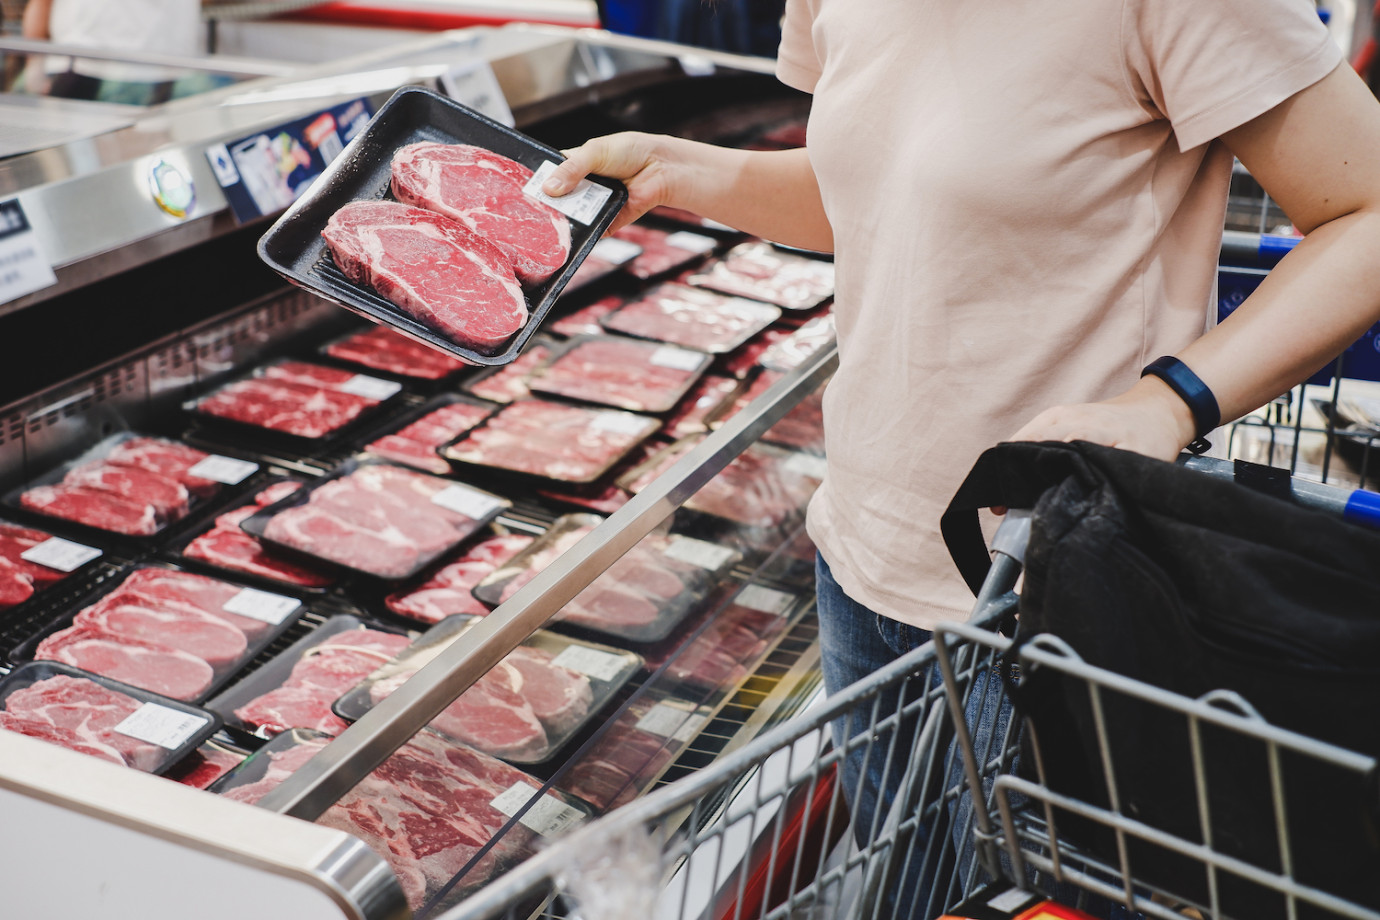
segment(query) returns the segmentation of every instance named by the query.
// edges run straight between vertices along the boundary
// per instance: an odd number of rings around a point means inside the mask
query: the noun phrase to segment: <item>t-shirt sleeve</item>
[[[776,70],[777,78],[787,85],[811,94],[822,73],[822,62],[814,44],[812,33],[815,17],[813,3],[808,0],[788,0],[782,25],[782,38],[778,52]]]
[[[1331,38],[1310,0],[1126,0],[1123,34],[1132,89],[1146,105],[1170,121],[1183,151],[1214,139],[1264,113],[1329,74],[1342,60],[1341,50]]]

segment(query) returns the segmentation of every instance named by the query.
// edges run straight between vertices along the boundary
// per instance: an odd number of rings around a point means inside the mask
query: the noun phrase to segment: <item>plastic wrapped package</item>
[[[385,326],[379,325],[350,335],[323,346],[321,353],[333,359],[398,376],[426,380],[441,380],[470,366],[453,356],[413,340]]]
[[[626,301],[622,295],[610,295],[587,304],[551,323],[548,328],[551,332],[568,337],[590,334],[601,334],[604,330],[599,321]]]
[[[599,322],[608,330],[717,354],[731,351],[768,326],[780,316],[779,308],[759,302],[674,282],[669,282],[657,286],[602,318]]]
[[[713,237],[686,230],[668,230],[640,223],[635,223],[614,232],[613,237],[637,245],[642,251],[627,265],[627,271],[635,277],[646,280],[685,268],[701,259],[718,246],[718,240]]]
[[[619,336],[592,335],[576,337],[530,375],[528,386],[534,392],[640,412],[660,413],[670,410],[698,380],[710,362],[710,356],[698,351]]]
[[[502,367],[478,374],[467,381],[462,388],[470,394],[489,401],[504,404],[525,398],[531,394],[526,385],[528,374],[550,356],[551,340],[535,341],[514,361]]]
[[[472,590],[483,579],[533,542],[533,537],[525,534],[505,533],[482,539],[437,567],[417,583],[389,594],[385,600],[386,609],[397,615],[425,623],[437,623],[447,617],[459,615],[482,616],[490,609],[473,595]]]
[[[660,670],[671,679],[707,692],[714,692],[734,687],[750,674],[786,629],[800,600],[799,595],[762,585],[750,584],[744,586],[731,600],[701,623],[692,624],[692,631],[684,640],[664,643],[665,648],[646,654],[648,670]]]
[[[763,352],[757,361],[761,366],[773,371],[784,372],[798,367],[814,354],[834,341],[836,334],[834,317],[831,312],[810,319],[783,339],[774,343]]]
[[[168,779],[194,788],[205,789],[245,760],[248,754],[218,743],[213,739],[204,743],[181,759],[164,774]]]
[[[339,368],[307,362],[287,360],[261,367],[249,375],[233,381],[188,405],[200,421],[263,437],[286,436],[303,441],[315,441],[338,434],[397,396],[402,390],[401,384]]]
[[[690,279],[691,284],[776,305],[784,309],[799,310],[814,308],[834,295],[834,266],[832,262],[783,251],[764,241],[754,241],[740,244]]]
[[[79,571],[84,570],[103,555],[100,550],[56,538],[45,531],[0,521],[0,612],[42,596],[43,592]]]
[[[460,396],[444,395],[429,401],[418,410],[408,415],[406,424],[365,444],[364,453],[427,472],[446,475],[450,470],[450,464],[437,453],[438,448],[455,439],[481,422],[497,408],[492,403],[472,401]]]
[[[664,422],[662,433],[673,440],[709,430],[713,421],[725,410],[739,389],[740,382],[730,377],[705,375],[686,395]]]

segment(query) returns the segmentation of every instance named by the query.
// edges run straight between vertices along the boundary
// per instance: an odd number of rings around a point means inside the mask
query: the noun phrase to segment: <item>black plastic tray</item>
[[[487,368],[467,378],[458,388],[472,396],[487,401],[507,405],[531,395],[524,384],[520,393],[508,394],[475,391],[474,387],[481,386],[495,377],[517,375],[524,380],[529,373],[541,365],[559,345],[555,340],[542,335],[532,342],[523,356],[523,362],[504,366]],[[545,353],[537,352],[538,348],[544,349]]]
[[[735,350],[781,317],[781,309],[774,305],[675,281],[669,281],[645,290],[599,320],[604,329],[624,335],[664,342],[719,355]],[[655,305],[648,307],[643,306],[664,294],[679,300],[718,302],[721,306],[734,308],[745,315],[745,325],[730,333],[706,324],[702,338],[697,340],[690,335],[694,330],[681,326],[665,326],[669,333],[661,329],[637,328],[627,318],[636,316],[639,310],[648,309],[655,311]],[[703,314],[708,304],[693,304],[684,309],[692,314]]]
[[[436,452],[442,446],[481,424],[487,417],[500,408],[499,404],[468,395],[451,393],[441,393],[412,408],[391,416],[388,422],[358,440],[357,451],[366,457],[376,457],[387,462],[443,476],[451,471],[450,463]],[[433,458],[436,464],[434,468],[418,466],[415,458],[389,455],[372,450],[372,444],[385,437],[398,434],[402,430],[434,412],[455,404],[463,404],[475,407],[484,413],[470,426],[452,435],[442,442],[434,445]]]
[[[160,743],[148,742],[168,752],[158,765],[146,771],[160,775],[193,749],[200,745],[221,727],[220,717],[209,711],[57,662],[41,661],[22,665],[0,680],[0,709],[4,709],[6,701],[12,693],[52,677],[61,675],[89,680],[112,691],[126,695],[142,703],[155,705],[203,723],[199,728],[188,724],[180,728],[178,745],[170,748]]]
[[[574,337],[561,345],[529,376],[528,389],[535,393],[643,413],[660,414],[671,410],[707,370],[713,359],[709,354],[689,348],[625,336],[590,334]],[[676,387],[658,391],[647,390],[645,399],[615,394],[584,393],[567,385],[563,387],[559,380],[551,381],[556,366],[583,347],[600,342],[607,342],[641,355],[646,366],[662,361],[684,362],[684,366],[675,367],[685,375]],[[622,365],[627,368],[632,362]]]
[[[389,196],[391,155],[398,149],[414,142],[466,143],[492,150],[534,170],[546,161],[562,161],[560,152],[436,93],[417,87],[402,87],[383,105],[364,132],[355,138],[297,202],[292,205],[259,241],[258,252],[262,260],[290,281],[344,307],[477,365],[509,364],[519,354],[545,318],[558,295],[626,202],[628,192],[620,182],[595,176],[590,180],[613,190],[593,222],[585,227],[571,220],[571,256],[564,267],[546,282],[524,289],[529,302],[529,319],[500,351],[488,354],[453,343],[372,291],[349,281],[335,264],[320,234],[331,216],[343,205],[353,200],[374,200]]]
[[[206,791],[219,795],[224,795],[234,789],[256,783],[265,778],[272,763],[274,753],[281,753],[304,744],[324,746],[333,738],[328,734],[307,729],[291,729],[279,734],[261,746],[238,765],[228,771],[206,787]],[[263,795],[270,789],[264,788]]]
[[[377,329],[388,329],[378,325],[370,325],[363,329],[357,328],[348,333],[336,336],[316,348],[314,354],[317,360],[356,369],[364,373],[379,375],[385,378],[404,381],[414,388],[424,388],[445,385],[459,373],[472,366],[462,363],[438,376],[417,373],[388,366],[383,366],[330,353],[330,349]],[[450,355],[436,354],[436,358],[447,361],[459,361]],[[418,346],[414,340],[407,339],[409,346]]]

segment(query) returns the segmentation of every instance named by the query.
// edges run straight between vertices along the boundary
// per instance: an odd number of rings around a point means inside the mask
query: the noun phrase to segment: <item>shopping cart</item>
[[[1241,699],[1221,693],[1195,701],[1091,667],[1054,639],[1028,642],[1014,655],[1000,628],[1012,619],[1030,519],[1013,510],[994,539],[994,562],[968,624],[942,627],[929,643],[706,767],[571,833],[445,913],[440,920],[577,916],[589,920],[801,920],[936,917],[994,883],[1034,891],[1105,916],[1115,903],[1164,920],[1181,920],[1180,906],[1189,901],[1214,917],[1230,916],[1238,879],[1277,895],[1281,917],[1334,916],[1380,920],[1380,912],[1295,878],[1298,848],[1309,843],[1292,837],[1284,761],[1312,760],[1372,793],[1354,808],[1375,809],[1376,760],[1264,724]],[[1099,704],[1116,694],[1180,715],[1187,722],[1201,840],[1177,837],[1124,811],[1116,797],[1113,733]],[[1092,803],[1042,782],[1042,752],[1009,704],[1011,689],[1044,668],[1086,685],[1112,802]],[[1213,844],[1210,733],[1235,732],[1259,742],[1272,796],[1264,812],[1275,828],[1278,864],[1254,865]],[[901,771],[895,799],[852,817],[852,835],[839,776],[841,760],[855,750]],[[1138,867],[1146,846],[1172,852],[1195,881],[1179,888]],[[1345,492],[1296,480],[1296,497],[1304,503],[1337,511],[1356,504]],[[830,725],[840,718],[865,727],[840,748],[830,744]],[[1231,475],[1232,464],[1198,458],[1190,464],[1212,475]]]

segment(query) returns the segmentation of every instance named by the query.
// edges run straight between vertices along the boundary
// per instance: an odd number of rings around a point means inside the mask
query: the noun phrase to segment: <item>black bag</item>
[[[951,554],[975,593],[990,563],[973,510],[994,505],[1034,509],[1015,646],[1042,632],[1058,635],[1090,664],[1194,698],[1221,687],[1238,692],[1270,723],[1374,757],[1380,755],[1380,534],[1282,498],[1146,457],[1091,443],[1007,443],[984,453],[957,493],[941,524]],[[1375,779],[1281,752],[1281,769],[1295,880],[1371,907],[1380,909],[1380,840]],[[1104,691],[1109,747],[1122,814],[1191,842],[1205,843],[1195,789],[1187,719],[1163,708]],[[1275,872],[1281,865],[1266,748],[1248,736],[1204,725],[1202,737],[1213,849]],[[1010,689],[1017,708],[1036,732],[1049,787],[1106,809],[1110,801],[1086,683],[1038,668]],[[1129,855],[1136,880],[1203,904],[1208,901],[1208,879],[1202,863],[1143,842],[1132,842]],[[1226,873],[1218,874],[1222,911],[1243,920],[1286,915],[1282,896]],[[1107,827],[1056,812],[1060,834],[1113,866],[1118,865],[1116,843]],[[1305,906],[1300,917],[1332,916]],[[1026,732],[1024,766],[1033,764]]]

